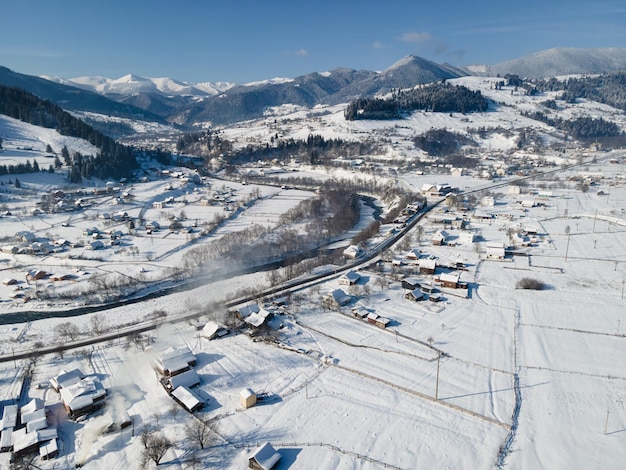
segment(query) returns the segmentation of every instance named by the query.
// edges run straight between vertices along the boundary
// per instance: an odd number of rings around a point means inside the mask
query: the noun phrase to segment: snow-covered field
[[[123,407],[133,420],[133,427],[101,435],[99,416],[59,423],[59,456],[49,461],[34,460],[41,469],[69,469],[81,462],[87,470],[140,468],[142,445],[139,432],[145,425],[156,426],[176,445],[162,458],[166,468],[243,468],[253,447],[270,441],[282,454],[278,469],[484,468],[620,469],[626,457],[626,385],[625,344],[626,225],[624,163],[610,164],[604,153],[596,164],[557,173],[558,180],[530,181],[518,196],[504,186],[491,192],[496,202],[478,207],[481,218],[446,205],[420,223],[411,233],[407,247],[400,242],[382,268],[363,268],[357,286],[341,286],[338,277],[291,294],[283,312],[271,320],[277,342],[256,341],[243,332],[210,341],[201,337],[193,322],[166,323],[144,336],[144,343],[125,336],[78,351],[38,357],[32,369],[32,378],[19,403],[41,397],[49,410],[57,408],[61,398],[47,383],[63,369],[98,375],[109,391],[108,410]],[[98,218],[106,209],[168,224],[168,214],[177,215],[184,225],[211,220],[217,213],[228,217],[213,238],[254,224],[276,225],[279,215],[312,193],[299,190],[211,181],[201,186],[161,177],[123,189],[134,196],[114,204],[111,194],[88,197],[92,204],[74,216],[31,216],[27,199],[55,185],[37,175],[20,175],[20,193],[2,176],[2,203],[18,210],[0,220],[3,245],[18,231],[33,231],[40,237],[88,241],[82,230],[94,225],[115,229],[120,225]],[[68,247],[66,257],[0,253],[3,278],[14,277],[22,283],[27,270],[39,269],[82,276],[98,271],[143,277],[179,262],[192,235],[165,231],[122,236],[122,244],[91,252]],[[169,346],[187,345],[196,356],[201,384],[196,390],[207,405],[194,416],[218,421],[218,434],[207,449],[197,449],[184,433],[193,416],[177,407],[158,382],[151,361]],[[104,312],[107,329],[149,319],[152,312],[163,309],[170,317],[207,306],[244,287],[266,284],[266,274],[255,273]],[[3,353],[9,360],[0,364],[0,400],[5,404],[19,396],[22,374],[29,362],[10,359],[14,352],[57,341],[53,328],[64,320],[44,320],[0,326]],[[439,285],[435,278],[457,261],[464,265],[460,280],[468,284],[468,290],[439,288],[443,301],[406,301],[401,283],[402,275]],[[487,187],[487,181],[469,177],[406,174],[400,180],[417,191],[424,183],[449,183],[464,189]],[[257,189],[262,197],[230,220],[224,204],[204,206],[199,201],[219,190],[238,206]],[[0,286],[0,312],[55,308],[42,302],[31,305],[8,299],[13,286]],[[418,274],[416,265],[404,257],[411,248],[439,260],[436,275]],[[320,298],[340,286],[354,298],[349,306],[328,309]],[[391,320],[386,330],[351,315],[356,304]],[[238,395],[245,386],[269,398],[244,411]],[[478,237],[476,242],[463,241],[462,230],[436,220],[462,218],[469,220],[468,230]],[[497,243],[512,247],[504,259],[488,259],[489,245]],[[430,236],[442,228],[449,232],[448,245],[434,246]],[[544,283],[543,290],[516,289],[523,277]],[[572,179],[596,175],[593,184],[583,193]],[[93,314],[71,319],[83,331],[90,330]],[[203,311],[198,320],[222,320],[222,312]],[[523,228],[530,235],[523,245],[512,235]],[[368,123],[345,124],[346,136]],[[175,200],[163,209],[152,205],[170,196]],[[0,465],[10,469],[7,454],[2,453]],[[521,201],[534,200],[534,207],[523,207]],[[505,92],[507,99],[527,100]],[[623,161],[623,152],[609,155]]]

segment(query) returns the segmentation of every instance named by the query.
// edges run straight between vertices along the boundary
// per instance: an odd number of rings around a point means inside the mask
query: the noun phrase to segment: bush
[[[545,283],[536,279],[528,278],[521,278],[516,284],[516,289],[542,290],[544,290],[548,287]]]

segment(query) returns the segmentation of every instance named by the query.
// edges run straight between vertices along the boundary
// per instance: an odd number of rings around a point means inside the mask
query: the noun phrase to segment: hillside
[[[0,85],[19,88],[57,104],[67,110],[88,111],[128,118],[160,122],[164,122],[162,118],[141,108],[123,104],[107,98],[102,95],[41,78],[15,72],[5,67],[0,66]]]

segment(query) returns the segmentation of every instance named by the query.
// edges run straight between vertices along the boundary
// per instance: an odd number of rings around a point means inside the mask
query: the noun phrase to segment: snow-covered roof
[[[16,427],[18,410],[18,405],[13,404],[4,406],[3,411],[2,420],[0,423],[0,429],[7,429]]]
[[[38,398],[33,398],[25,405],[21,408],[20,413],[22,423],[28,422],[28,416],[29,416],[39,410],[43,410],[44,406],[42,400]]]
[[[106,392],[103,386],[97,377],[90,376],[82,379],[78,382],[67,387],[61,388],[60,393],[61,397],[65,405],[72,411],[80,410],[92,405],[97,400],[106,396]]]
[[[275,466],[277,462],[281,459],[281,454],[274,449],[270,443],[266,442],[256,450],[250,455],[249,460],[253,460],[264,470],[269,470]]]
[[[260,309],[259,305],[255,303],[252,303],[238,309],[239,315],[242,319],[244,319],[254,313],[259,313]]]
[[[458,283],[460,278],[460,273],[456,272],[453,272],[449,273],[442,273],[440,276],[440,281],[445,282],[451,282]]]
[[[248,388],[244,388],[240,393],[240,398],[244,398],[243,399],[247,398],[251,396],[255,396],[256,395],[252,389]]]
[[[204,402],[194,393],[185,386],[179,386],[172,391],[172,395],[190,411],[193,410],[199,406]]]
[[[158,358],[158,365],[163,372],[170,372],[183,370],[196,363],[196,357],[187,346],[181,346],[179,347],[171,347],[165,350]]]
[[[79,369],[75,369],[68,371],[62,370],[60,374],[56,377],[50,379],[50,385],[57,390],[74,384],[80,381],[84,376]]]
[[[169,382],[172,388],[175,389],[180,386],[191,387],[200,384],[200,379],[198,375],[195,370],[192,369],[187,371],[169,378]]]

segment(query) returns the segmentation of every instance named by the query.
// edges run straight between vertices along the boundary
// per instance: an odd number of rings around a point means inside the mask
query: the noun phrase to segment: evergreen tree
[[[14,185],[16,189],[17,188],[21,188],[21,184],[19,180],[16,177]]]

